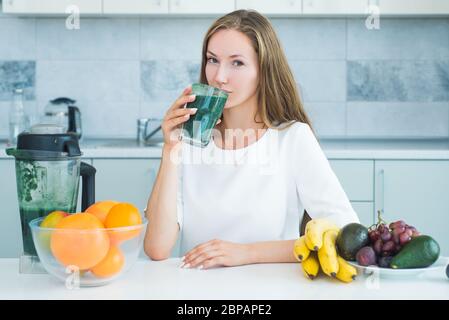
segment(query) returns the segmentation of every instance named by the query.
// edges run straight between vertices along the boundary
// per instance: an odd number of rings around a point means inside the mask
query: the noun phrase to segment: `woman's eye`
[[[217,61],[215,58],[211,57],[210,56],[207,60],[208,63],[216,63]]]
[[[233,65],[236,66],[242,66],[243,64],[244,63],[238,60],[234,60],[236,61],[233,61]]]

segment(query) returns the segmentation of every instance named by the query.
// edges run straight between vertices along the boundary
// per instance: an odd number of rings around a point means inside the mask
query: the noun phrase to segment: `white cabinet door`
[[[330,160],[329,162],[350,201],[374,201],[373,197],[374,179],[373,175],[374,167],[374,162],[371,160]]]
[[[235,5],[235,0],[222,0],[218,1],[204,0],[170,0],[169,13],[192,14],[197,14],[224,13],[228,13],[234,11]]]
[[[15,167],[15,161],[2,159],[0,162],[0,174],[2,181],[1,185],[0,200],[2,207],[0,215],[0,258],[17,258],[22,250],[22,242],[20,216],[18,203]]]
[[[351,204],[354,210],[357,214],[360,220],[360,223],[367,227],[367,228],[371,226],[374,222],[375,221],[374,216],[374,203],[372,202],[351,202]]]
[[[236,0],[236,9],[253,9],[263,14],[301,14],[301,6],[302,0],[279,0],[275,1],[269,0]]]
[[[114,200],[122,202],[129,202],[138,207],[142,214],[145,208],[156,177],[160,162],[160,159],[93,159],[93,166],[97,169],[95,182],[96,196],[96,201],[105,200]]]
[[[375,204],[376,210],[383,210],[383,219],[389,222],[401,219],[414,226],[422,233],[432,236],[440,245],[442,255],[449,256],[449,161],[395,161],[375,161],[375,181],[376,185],[375,196]]]
[[[67,7],[76,6],[79,10],[80,14],[100,14],[102,11],[102,0],[3,0],[3,13],[46,14],[66,14]]]
[[[303,9],[302,13],[306,15],[309,14],[313,15],[324,14],[340,14],[344,15],[349,14],[354,14],[358,15],[367,13],[368,0],[303,0]]]
[[[380,15],[387,14],[400,15],[404,14],[405,15],[422,15],[445,14],[449,13],[449,0],[379,0],[379,5]]]
[[[103,0],[103,13],[108,14],[161,14],[168,13],[168,6],[169,0]]]

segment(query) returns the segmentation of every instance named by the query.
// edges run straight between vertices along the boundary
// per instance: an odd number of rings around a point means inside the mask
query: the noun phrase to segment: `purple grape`
[[[391,259],[392,261],[393,257],[391,256],[387,256],[389,257],[382,257],[380,258],[378,263],[379,267],[384,268],[390,268]]]
[[[383,244],[382,249],[383,252],[391,252],[395,250],[395,246],[396,246],[394,242],[394,241],[389,240],[391,241],[389,241]]]
[[[402,249],[401,245],[397,244],[396,244],[395,248],[395,252],[397,253]]]
[[[390,232],[389,231],[385,231],[380,235],[380,239],[381,238],[383,242],[387,242],[387,241],[391,240],[392,236]]]
[[[395,243],[395,244],[399,245],[400,243],[400,234],[393,233],[393,240]]]
[[[400,226],[402,227],[397,227],[393,229],[393,235],[395,234],[399,235],[405,231],[405,227]]]
[[[400,221],[396,221],[395,224],[395,228],[398,227],[405,227],[406,225],[406,223],[402,220],[398,220]]]
[[[400,245],[403,246],[408,243],[411,239],[411,237],[407,232],[406,234],[405,232],[400,235]]]
[[[413,235],[413,231],[412,230],[407,228],[404,232],[405,233],[409,236],[411,237]]]
[[[383,243],[381,239],[379,239],[374,243],[373,248],[377,255],[380,255],[381,251],[382,251]]]
[[[380,236],[380,235],[378,231],[377,230],[373,230],[369,232],[369,235],[371,243],[375,243],[377,239],[378,240]]]
[[[381,223],[383,224],[380,224],[377,228],[377,229],[381,235],[384,231],[384,230],[388,230],[388,229],[385,224]]]

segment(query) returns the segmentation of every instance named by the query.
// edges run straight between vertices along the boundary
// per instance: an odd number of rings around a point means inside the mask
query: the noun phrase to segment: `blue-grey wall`
[[[60,96],[68,96],[76,99],[82,111],[84,132],[89,137],[135,137],[137,117],[160,117],[185,86],[198,79],[202,38],[213,18],[102,18],[81,18],[81,30],[66,30],[64,19],[34,18],[19,18],[0,15],[0,138],[7,136],[8,123],[7,118],[11,89],[18,84],[25,87],[27,108],[34,118],[40,113],[49,99]],[[393,19],[381,18],[381,30],[367,30],[363,19],[315,19],[271,19],[284,47],[297,82],[301,89],[306,108],[320,136],[399,137],[449,137],[449,18],[418,19]]]

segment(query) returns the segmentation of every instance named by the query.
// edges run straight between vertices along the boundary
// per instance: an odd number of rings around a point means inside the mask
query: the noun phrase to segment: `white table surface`
[[[125,274],[114,282],[100,287],[83,287],[75,289],[67,289],[64,282],[47,274],[18,274],[18,259],[0,259],[0,299],[145,299],[179,299],[183,300],[200,299],[214,300],[243,299],[360,299],[449,299],[449,280],[445,275],[444,268],[435,270],[411,279],[387,279],[360,274],[356,280],[348,285],[322,275],[313,281],[306,279],[302,273],[301,267],[298,263],[263,264],[202,270],[178,268],[181,260],[174,258],[163,261],[140,260]]]

